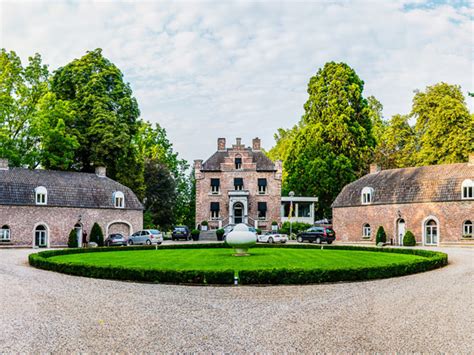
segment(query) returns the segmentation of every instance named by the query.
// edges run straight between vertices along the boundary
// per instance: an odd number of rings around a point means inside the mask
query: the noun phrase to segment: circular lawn
[[[399,276],[428,270],[445,265],[447,261],[446,254],[421,250],[367,248],[324,247],[322,250],[319,246],[295,247],[289,245],[278,247],[259,247],[250,249],[250,257],[234,257],[232,249],[219,244],[207,247],[195,245],[195,248],[161,247],[157,249],[139,248],[106,248],[83,250],[45,251],[30,258],[30,263],[37,267],[76,275],[103,278],[171,283],[220,284],[231,284],[235,282],[242,284],[301,284],[342,281],[351,281]]]

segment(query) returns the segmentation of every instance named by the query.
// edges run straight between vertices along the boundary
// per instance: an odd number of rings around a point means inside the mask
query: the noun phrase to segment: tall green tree
[[[411,115],[416,120],[415,129],[417,136],[419,148],[417,154],[417,165],[426,165],[461,162],[467,160],[468,154],[474,150],[474,120],[467,107],[464,96],[459,85],[451,85],[442,82],[432,86],[427,87],[424,92],[420,91],[416,93],[413,99],[413,103]]]
[[[123,158],[133,153],[132,140],[139,127],[138,118],[140,113],[137,102],[133,95],[129,84],[124,81],[122,72],[111,62],[102,55],[101,49],[96,49],[58,69],[54,73],[52,81],[52,90],[60,100],[67,101],[74,113],[73,120],[66,122],[66,127],[74,133],[80,146],[75,152],[73,169],[86,172],[92,172],[97,165],[103,165],[107,167],[109,177],[116,179],[123,167]],[[138,186],[128,186],[135,190]]]
[[[305,111],[301,121],[302,128],[292,142],[284,167],[288,175],[284,188],[284,194],[291,190],[298,194],[319,196],[319,215],[327,216],[331,215],[330,205],[343,186],[365,173],[372,158],[375,141],[372,133],[371,112],[367,101],[363,96],[363,82],[347,64],[330,62],[325,64],[324,68],[319,70],[310,80],[308,86],[309,97],[304,107]]]
[[[372,134],[374,138],[376,146],[380,142],[386,128],[388,124],[384,121],[383,114],[383,105],[373,96],[368,96],[367,100],[370,111],[369,117],[371,121],[372,127]]]

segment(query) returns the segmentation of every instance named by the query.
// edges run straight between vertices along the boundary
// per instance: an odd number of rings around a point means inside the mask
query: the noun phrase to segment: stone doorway
[[[402,246],[403,244],[403,240],[405,233],[405,223],[404,219],[398,219],[397,224],[397,231],[398,241],[398,245]]]
[[[234,204],[233,208],[234,224],[244,223],[243,222],[243,205],[239,202]]]

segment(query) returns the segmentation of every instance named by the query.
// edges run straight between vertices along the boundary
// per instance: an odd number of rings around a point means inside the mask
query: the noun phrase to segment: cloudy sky
[[[374,95],[383,103],[385,119],[396,113],[407,113],[410,108],[413,91],[441,81],[461,85],[463,92],[473,91],[473,4],[468,1],[405,1],[401,0],[276,2],[220,1],[211,2],[193,1],[95,1],[0,1],[0,46],[15,51],[24,59],[38,51],[53,70],[99,46],[105,55],[123,71],[137,98],[144,119],[159,123],[166,128],[176,150],[187,160],[206,158],[215,150],[217,137],[223,136],[232,142],[237,135],[249,145],[252,137],[259,136],[266,150],[274,144],[273,136],[278,127],[291,127],[300,119],[307,96],[306,86],[309,79],[327,61],[342,61],[351,65],[365,82],[365,96]]]

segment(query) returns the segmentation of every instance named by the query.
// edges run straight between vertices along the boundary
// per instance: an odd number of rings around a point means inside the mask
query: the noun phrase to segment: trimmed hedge
[[[430,270],[447,265],[448,259],[445,253],[417,249],[383,248],[333,245],[328,246],[297,244],[293,245],[277,244],[263,245],[256,244],[255,248],[331,249],[338,250],[350,250],[407,254],[422,256],[425,260],[415,260],[408,263],[387,265],[382,267],[359,267],[340,269],[283,269],[261,270],[242,270],[238,272],[239,283],[244,285],[261,284],[266,285],[275,284],[311,284],[328,282],[368,280],[401,276]],[[234,283],[234,270],[160,270],[148,268],[133,268],[117,266],[95,266],[65,262],[52,261],[48,259],[53,256],[82,253],[105,252],[120,252],[134,250],[146,250],[155,249],[155,246],[133,246],[129,247],[63,249],[45,251],[29,255],[29,262],[33,267],[79,276],[107,279],[128,280],[147,282],[182,284],[218,284],[229,285]],[[157,249],[191,249],[214,248],[229,248],[224,243],[211,243],[209,244],[194,244],[162,245]]]

